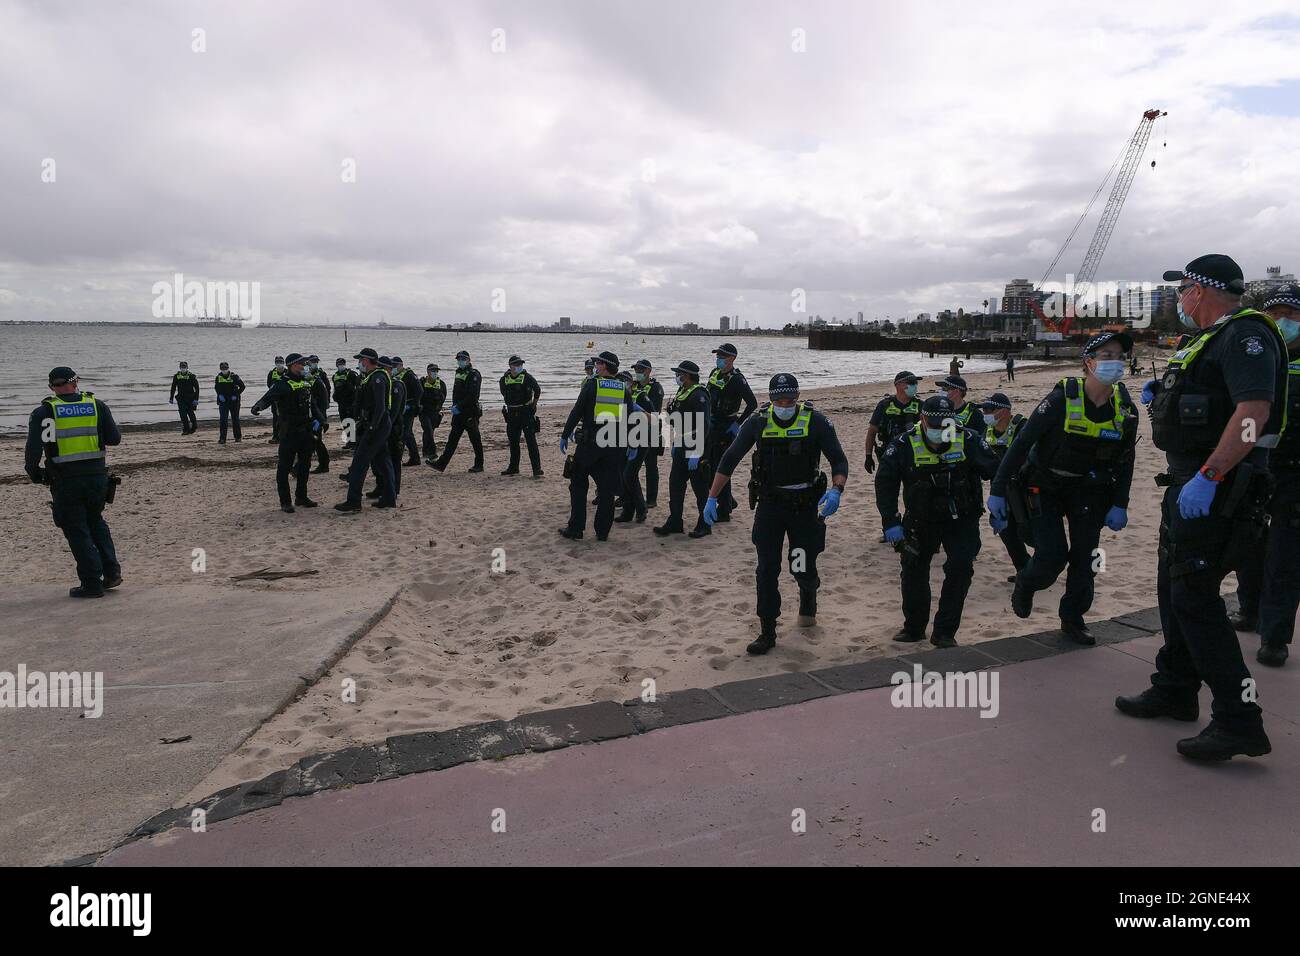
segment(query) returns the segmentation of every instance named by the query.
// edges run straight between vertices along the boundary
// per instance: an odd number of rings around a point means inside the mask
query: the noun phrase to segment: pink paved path
[[[1209,693],[1203,691],[1201,724],[1129,720],[1113,709],[1112,698],[1144,688],[1160,638],[1151,637],[1004,667],[1000,672],[1000,715],[986,720],[972,710],[907,710],[891,707],[889,687],[537,755],[467,765],[302,798],[214,825],[205,834],[175,831],[113,851],[106,865],[677,864],[1072,864],[1251,865],[1300,863],[1300,737],[1300,667],[1273,670],[1253,665],[1274,750],[1271,756],[1206,767],[1179,758],[1173,745],[1208,720]],[[807,834],[792,833],[792,811],[806,810]],[[1093,809],[1105,810],[1106,833],[1093,832]],[[505,810],[506,833],[492,832],[493,812]],[[1257,637],[1242,642],[1252,655]]]

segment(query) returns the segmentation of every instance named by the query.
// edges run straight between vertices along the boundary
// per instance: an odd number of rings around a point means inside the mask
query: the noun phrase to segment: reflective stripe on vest
[[[503,384],[508,385],[522,385],[525,381],[525,373],[521,372],[517,377],[511,375],[507,373],[503,378]]]
[[[233,374],[225,375],[227,374],[218,374],[215,381],[219,384],[234,384],[234,378]]]
[[[1122,437],[1123,427],[1128,415],[1121,405],[1119,388],[1117,384],[1111,386],[1112,396],[1111,402],[1114,414],[1112,422],[1096,422],[1086,416],[1084,380],[1079,378],[1073,380],[1077,385],[1077,394],[1071,397],[1068,385],[1071,379],[1061,379],[1061,385],[1065,393],[1066,407],[1063,427],[1066,433],[1092,439],[1117,440]]]
[[[914,464],[918,467],[934,467],[943,464],[955,464],[965,460],[964,441],[966,432],[959,430],[948,451],[941,454],[934,452],[925,443],[920,432],[922,426],[919,422],[907,432],[913,455]]]
[[[60,396],[53,396],[43,400],[52,409],[55,425],[55,441],[57,453],[52,459],[52,463],[59,464],[73,461],[105,458],[105,454],[100,445],[98,434],[98,409],[94,398],[66,401]]]
[[[897,403],[896,399],[891,400],[885,409],[884,415],[919,415],[920,403],[918,399],[913,398],[906,406],[900,408]]]
[[[789,425],[782,425],[775,415],[775,405],[769,407],[766,424],[761,433],[761,438],[781,439],[807,437],[810,433],[809,428],[812,412],[804,403],[800,403],[796,414]]]
[[[956,420],[964,427],[969,424],[971,418],[974,410],[974,405],[968,402],[964,405],[962,410],[955,415]]]
[[[597,419],[606,418],[618,418],[625,403],[626,391],[626,383],[619,379],[597,378],[596,383],[596,391],[593,417]]]

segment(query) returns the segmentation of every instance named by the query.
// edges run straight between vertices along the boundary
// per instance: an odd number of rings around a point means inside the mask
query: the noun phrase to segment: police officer
[[[34,483],[47,484],[51,492],[53,521],[62,531],[76,562],[80,585],[69,590],[73,598],[96,598],[121,584],[121,569],[103,510],[110,493],[110,479],[106,465],[105,447],[118,445],[122,438],[108,406],[90,392],[80,390],[75,371],[63,365],[50,371],[47,382],[52,393],[31,412],[25,449],[25,472]]]
[[[973,429],[977,435],[982,436],[986,429],[986,423],[980,411],[974,404],[967,401],[967,384],[964,378],[957,375],[951,375],[937,382],[937,387],[952,403],[956,420],[961,427]]]
[[[314,354],[307,357],[305,373],[313,388],[313,399],[323,413],[327,413],[331,403],[331,390],[328,377],[319,365],[320,357]],[[312,437],[313,451],[317,464],[312,473],[328,473],[330,457],[325,441],[325,433],[329,428],[327,415],[322,419],[320,430],[314,432]]]
[[[769,405],[746,420],[720,460],[702,515],[710,525],[719,513],[719,497],[743,455],[753,447],[750,501],[758,500],[751,537],[757,552],[757,610],[761,635],[746,647],[749,655],[765,654],[775,645],[781,606],[779,579],[784,553],[788,554],[800,595],[798,625],[805,628],[815,625],[816,597],[820,582],[815,559],[825,548],[825,519],[837,511],[847,478],[848,462],[831,422],[824,416],[798,400],[799,388],[796,376],[782,372],[769,381]],[[818,469],[822,455],[831,466],[831,486],[828,490],[826,476]]]
[[[401,445],[410,454],[405,464],[410,466],[419,465],[419,456],[414,431],[414,422],[418,418],[420,389],[419,378],[414,371],[406,367],[400,356],[392,356],[392,379],[402,384],[405,397],[405,404],[402,409]]]
[[[427,367],[426,374],[420,381],[419,415],[422,431],[422,457],[426,464],[432,465],[437,455],[435,432],[442,419],[442,408],[446,398],[446,383],[439,377],[440,366],[430,363]]]
[[[1091,338],[1083,348],[1084,378],[1064,378],[1033,412],[1011,447],[1004,454],[991,490],[988,505],[994,530],[1000,534],[1012,533],[1010,508],[1014,503],[1034,545],[1034,555],[1018,572],[1012,595],[1012,609],[1022,619],[1031,615],[1034,593],[1052,586],[1063,569],[1067,571],[1066,586],[1058,607],[1062,633],[1077,644],[1096,644],[1083,618],[1092,605],[1100,536],[1103,526],[1117,532],[1125,528],[1138,428],[1138,413],[1122,382],[1132,338],[1125,333],[1103,332]]]
[[[758,403],[745,377],[734,365],[738,352],[733,344],[725,343],[714,350],[715,366],[709,377],[707,387],[709,406],[708,448],[705,456],[711,469],[715,469],[723,454],[743,423],[757,407]],[[737,502],[729,489],[719,505],[717,521],[726,522],[730,520],[730,514]]]
[[[431,466],[440,472],[444,471],[458,445],[462,434],[468,434],[475,455],[474,463],[469,472],[476,473],[484,471],[483,446],[479,430],[479,419],[482,413],[480,404],[481,374],[473,367],[468,351],[462,350],[456,354],[457,366],[452,391],[452,422],[442,455]]]
[[[1023,415],[1012,412],[1012,403],[1006,394],[998,392],[979,405],[987,423],[984,435],[985,442],[1000,462],[1020,431],[1026,420]],[[1028,563],[1029,558],[1022,532],[1018,522],[1008,520],[998,535],[1002,541],[1017,573]],[[1008,576],[1008,581],[1015,582],[1016,574]]]
[[[347,499],[333,507],[340,512],[361,511],[362,490],[367,472],[374,468],[379,486],[390,488],[394,485],[391,456],[387,444],[393,423],[393,387],[388,370],[381,366],[377,352],[372,348],[363,348],[354,358],[360,362],[362,370],[355,397],[353,416],[355,420],[355,447],[350,467],[341,478],[348,483]]]
[[[571,510],[568,523],[558,531],[564,537],[575,540],[583,538],[587,511],[586,495],[590,480],[596,481],[597,501],[593,524],[598,542],[606,540],[613,521],[614,499],[620,484],[622,463],[628,456],[626,432],[633,407],[631,392],[626,381],[617,377],[619,360],[613,352],[603,351],[594,357],[593,376],[584,383],[564,426],[560,443],[561,452],[567,455],[570,441],[579,442],[574,454],[570,484]],[[575,440],[575,433],[580,427],[581,432]]]
[[[398,374],[396,359],[381,355],[378,360],[381,367],[388,371],[391,379],[393,427],[389,431],[387,446],[392,475],[391,482],[377,461],[372,463],[372,473],[376,480],[375,488],[366,493],[366,497],[372,499],[372,508],[395,508],[402,484],[403,460],[406,450],[404,433],[398,426],[397,409],[404,409],[412,403],[407,399],[405,379]]]
[[[904,624],[894,639],[903,643],[923,640],[931,603],[930,564],[940,547],[945,551],[944,578],[930,641],[936,647],[953,647],[980,546],[979,516],[983,513],[981,480],[993,477],[998,461],[976,430],[959,426],[952,402],[945,396],[931,396],[922,403],[920,421],[888,445],[875,475],[876,500],[887,540],[899,549]],[[896,508],[901,487],[905,512],[901,517]]]
[[[1263,306],[1277,326],[1288,347],[1288,373],[1286,427],[1276,447],[1269,453],[1269,469],[1274,481],[1266,545],[1253,549],[1237,572],[1239,610],[1229,617],[1237,630],[1252,631],[1257,628],[1262,642],[1255,659],[1268,666],[1281,667],[1288,657],[1300,600],[1300,286],[1285,285],[1269,295]]]
[[[286,374],[285,360],[283,356],[275,356],[273,368],[268,372],[266,383],[268,389],[272,388],[277,382],[284,378]],[[271,406],[272,416],[272,433],[269,443],[279,443],[280,437],[279,408],[274,402]]]
[[[308,497],[310,458],[316,434],[321,431],[325,418],[325,411],[316,400],[313,378],[307,370],[307,358],[297,353],[291,353],[285,357],[286,371],[249,410],[255,416],[268,406],[278,405],[281,430],[276,477],[276,484],[282,512],[294,513],[295,505],[313,509],[318,504]],[[294,493],[291,499],[288,477],[291,471],[296,479]]]
[[[535,378],[524,369],[524,360],[517,355],[512,355],[508,361],[508,371],[500,378],[499,387],[505,403],[502,410],[509,446],[509,463],[502,475],[519,475],[521,436],[526,440],[533,478],[539,478],[543,475],[534,424],[536,417],[536,407],[542,391]]]
[[[172,378],[169,396],[169,403],[176,403],[182,427],[182,434],[187,435],[197,431],[196,410],[199,399],[199,385],[197,377],[189,371],[188,362],[181,361],[177,372]]]
[[[1178,753],[1197,760],[1223,760],[1239,754],[1258,756],[1271,752],[1253,684],[1219,590],[1225,575],[1241,566],[1241,555],[1261,546],[1268,488],[1267,469],[1269,449],[1276,446],[1284,419],[1288,371],[1285,342],[1271,317],[1240,305],[1245,282],[1239,265],[1226,255],[1201,255],[1183,269],[1164,273],[1165,281],[1178,281],[1179,320],[1194,331],[1191,341],[1172,355],[1161,382],[1149,382],[1142,396],[1151,398],[1152,442],[1166,453],[1168,473],[1156,480],[1168,486],[1163,499],[1158,591],[1164,641],[1149,688],[1136,696],[1116,698],[1116,707],[1129,716],[1197,720],[1199,686],[1209,684],[1213,697],[1211,723],[1197,736],[1178,741]]]
[[[869,420],[867,433],[864,468],[869,475],[874,472],[875,463],[873,456],[878,459],[893,440],[908,430],[919,419],[920,401],[917,396],[920,379],[909,371],[904,370],[897,373],[893,381],[895,392],[878,402]]]
[[[639,523],[645,521],[647,509],[655,507],[659,482],[658,457],[663,453],[656,429],[648,432],[649,443],[639,444],[624,465],[622,481],[622,511],[614,520],[619,523],[634,520]],[[644,420],[649,430],[663,408],[664,390],[652,374],[652,365],[647,359],[640,359],[633,366],[631,387],[633,403],[649,416],[656,416]],[[639,473],[644,466],[646,475],[644,494],[641,489]]]
[[[220,362],[219,372],[215,379],[214,388],[219,414],[219,444],[226,444],[228,422],[233,428],[233,436],[236,443],[241,442],[241,429],[239,415],[242,394],[246,387],[240,376],[231,372],[228,362]]]
[[[700,370],[693,361],[684,360],[673,368],[678,389],[666,408],[674,431],[669,479],[669,515],[664,524],[653,529],[655,534],[661,536],[684,533],[683,511],[686,487],[688,482],[694,493],[699,517],[695,527],[687,536],[698,539],[711,533],[711,526],[703,520],[703,509],[708,497],[710,468],[703,456],[707,447],[709,414],[709,397],[706,389],[699,384]]]
[[[332,380],[334,398],[340,423],[353,416],[353,408],[357,387],[360,377],[356,370],[349,368],[344,358],[340,357],[336,359],[336,367]],[[344,444],[345,449],[353,447],[353,443],[349,441]]]

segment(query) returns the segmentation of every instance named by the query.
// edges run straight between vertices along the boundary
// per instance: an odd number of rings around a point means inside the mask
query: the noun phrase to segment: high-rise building
[[[1269,266],[1266,270],[1266,275],[1264,279],[1251,280],[1246,283],[1246,294],[1268,294],[1284,284],[1295,283],[1296,279],[1294,275],[1289,273],[1283,275],[1281,266]]]
[[[1034,290],[1033,284],[1028,279],[1016,279],[1006,285],[1002,299],[1002,312],[1008,314],[1024,314],[1030,311],[1029,306]]]
[[[724,315],[719,318],[719,330],[724,333],[728,332],[730,329],[730,317],[725,315]]]
[[[562,330],[567,330],[571,329],[571,317],[565,316],[561,316],[559,319],[559,328]]]

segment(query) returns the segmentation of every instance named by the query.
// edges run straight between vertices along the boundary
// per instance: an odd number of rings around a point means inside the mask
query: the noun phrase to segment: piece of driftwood
[[[268,581],[294,577],[311,576],[319,574],[316,569],[293,570],[277,570],[270,568],[265,568],[252,572],[232,576],[232,580],[238,581],[255,580],[264,580]]]

